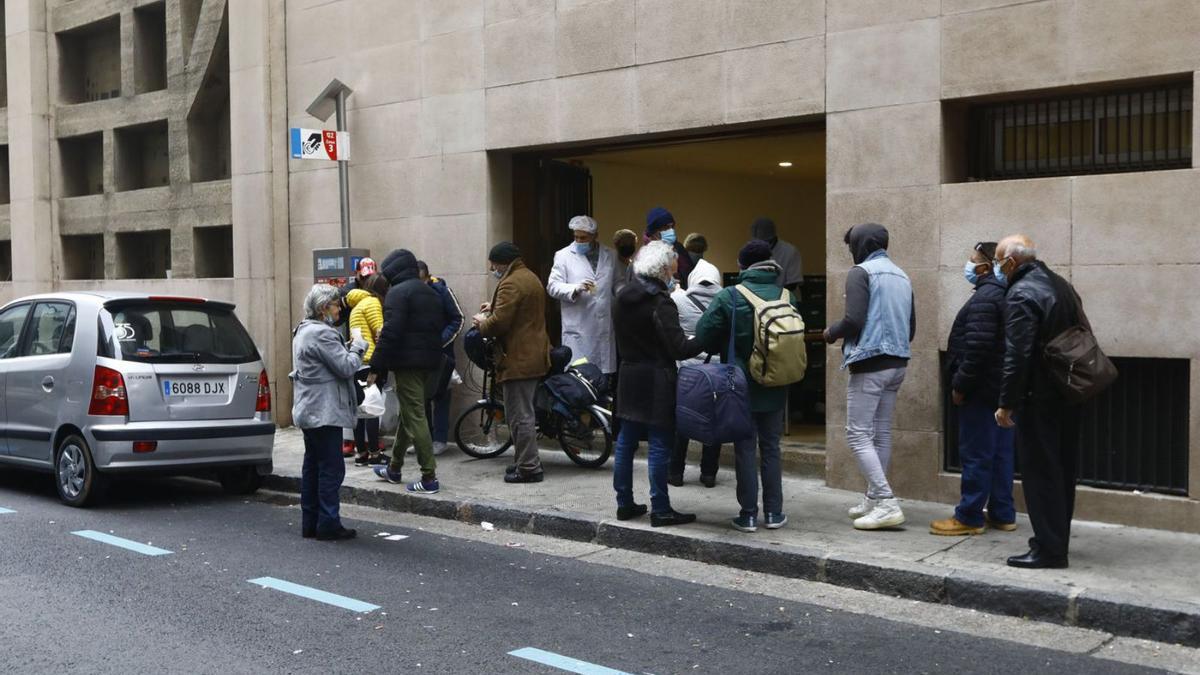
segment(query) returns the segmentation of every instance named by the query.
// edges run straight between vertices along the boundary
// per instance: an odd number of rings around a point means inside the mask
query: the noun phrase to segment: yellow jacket
[[[379,299],[372,294],[362,289],[353,289],[346,296],[347,303],[351,308],[349,319],[349,325],[351,329],[357,328],[361,330],[363,339],[369,344],[363,358],[363,365],[369,364],[376,345],[376,340],[383,328],[384,322],[382,304]]]

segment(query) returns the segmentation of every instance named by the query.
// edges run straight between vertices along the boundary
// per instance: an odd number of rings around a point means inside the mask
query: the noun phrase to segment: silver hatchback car
[[[0,426],[0,464],[54,472],[61,501],[79,507],[100,495],[110,475],[129,472],[187,473],[214,468],[226,492],[252,493],[271,470],[274,433],[268,378],[257,348],[228,303],[192,298],[138,294],[75,292],[24,297],[0,308],[0,379],[4,403]]]

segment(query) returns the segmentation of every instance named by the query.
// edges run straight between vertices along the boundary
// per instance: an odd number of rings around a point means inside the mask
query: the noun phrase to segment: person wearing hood
[[[677,269],[674,278],[679,285],[687,289],[687,280],[693,268],[692,260],[684,246],[677,239],[674,216],[666,209],[660,206],[652,208],[647,214],[643,242],[662,241],[671,246],[677,257]]]
[[[1014,448],[1013,430],[999,427],[993,414],[998,405],[1005,346],[1004,311],[1007,287],[1002,273],[997,274],[993,262],[997,245],[994,241],[975,244],[962,273],[975,290],[957,314],[948,341],[948,373],[958,417],[958,446],[962,469],[960,502],[952,517],[931,523],[931,534],[950,536],[983,534],[986,524],[1003,532],[1016,529],[1016,514],[1013,499]]]
[[[401,472],[407,447],[411,443],[414,447],[421,470],[421,480],[406,484],[406,490],[413,493],[436,493],[440,489],[431,437],[425,413],[425,397],[426,381],[441,365],[444,358],[442,335],[447,322],[440,295],[421,280],[416,255],[405,249],[397,249],[386,257],[381,266],[381,272],[391,285],[384,302],[384,323],[372,360],[372,370],[393,373],[395,390],[399,401],[399,421],[389,465],[374,467],[376,475],[391,483],[402,483]]]
[[[721,289],[721,274],[715,266],[700,259],[702,265],[698,265],[689,276],[688,289],[676,288],[671,295],[679,314],[680,327],[688,337],[694,337],[698,321]],[[679,487],[683,485],[686,460],[690,439],[677,434],[671,457],[668,484]],[[703,445],[700,482],[710,488],[715,486],[721,448],[719,445]],[[703,363],[708,355],[702,352],[697,356],[679,363],[694,365]],[[688,237],[689,246],[693,244],[696,238],[704,239],[696,234]]]
[[[355,427],[357,402],[353,379],[361,367],[368,345],[362,338],[353,340],[348,347],[334,325],[340,317],[342,305],[339,290],[327,284],[316,284],[309,290],[303,305],[304,319],[294,331],[292,345],[293,369],[289,376],[293,383],[294,394],[292,412],[294,424],[303,431],[305,449],[302,470],[300,497],[302,516],[302,537],[323,540],[343,540],[355,537],[355,530],[346,528],[341,524],[339,491],[345,475],[345,464],[339,446],[343,429]]]
[[[705,236],[699,233],[691,233],[686,237],[684,246],[693,268],[688,275],[688,284],[684,285],[685,290],[690,287],[691,280],[699,270],[703,269],[702,277],[708,279],[715,275],[719,280],[721,276],[720,270],[704,257],[708,249],[708,244]]]
[[[616,494],[618,520],[629,520],[646,514],[646,506],[635,503],[633,495],[632,459],[641,439],[647,437],[652,528],[693,522],[696,515],[676,512],[671,506],[668,491],[668,475],[671,449],[674,443],[677,362],[696,356],[701,350],[700,344],[686,336],[680,325],[678,310],[669,295],[676,271],[677,257],[672,247],[665,242],[653,241],[642,247],[634,261],[635,280],[626,286],[618,296],[614,311],[614,319],[621,362],[615,413],[622,422],[615,449],[613,483]]]
[[[843,367],[850,371],[847,393],[846,438],[868,487],[864,499],[848,511],[856,529],[873,530],[898,526],[904,522],[904,514],[886,476],[891,460],[893,418],[898,392],[904,380],[916,329],[915,304],[911,282],[905,272],[890,259],[887,252],[889,237],[887,229],[879,224],[865,222],[848,230],[844,239],[856,264],[847,274],[845,289],[845,317],[825,330],[826,343],[843,340]]]
[[[609,377],[618,369],[612,324],[611,309],[616,269],[614,252],[597,241],[597,222],[589,216],[581,215],[572,218],[568,225],[574,236],[574,243],[556,252],[546,288],[549,295],[560,302],[562,323],[561,344],[572,349],[573,360],[585,358]]]
[[[756,430],[755,437],[735,443],[736,492],[740,508],[739,515],[731,520],[732,527],[743,532],[755,532],[759,524],[759,473],[762,480],[763,525],[769,529],[779,529],[788,522],[783,510],[781,439],[786,405],[787,386],[766,387],[750,376],[748,365],[755,343],[755,309],[737,288],[731,287],[719,293],[701,317],[696,328],[696,339],[711,353],[722,353],[722,362],[735,362],[746,375],[751,408]],[[776,283],[781,269],[772,258],[770,246],[762,240],[750,240],[738,253],[738,263],[740,268],[739,285],[763,300],[778,301],[786,291]],[[734,354],[725,354],[732,320],[734,323]],[[799,310],[797,299],[792,295],[791,304]]]
[[[534,399],[538,384],[550,369],[550,344],[545,325],[545,290],[537,276],[524,265],[519,247],[506,241],[497,244],[490,250],[488,260],[492,273],[498,282],[491,302],[483,304],[473,319],[473,324],[484,337],[497,338],[500,347],[496,361],[496,382],[502,387],[506,421],[511,432],[516,462],[505,473],[504,482],[512,484],[535,483],[544,481],[544,473],[538,449]]]
[[[770,217],[760,217],[753,222],[751,228],[751,237],[768,243],[772,251],[772,259],[781,267],[781,272],[777,280],[777,284],[794,292],[803,282],[802,258],[799,252],[791,243],[779,239],[775,222]]]

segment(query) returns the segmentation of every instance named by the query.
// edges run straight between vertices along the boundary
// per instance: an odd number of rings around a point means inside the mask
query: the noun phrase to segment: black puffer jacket
[[[620,418],[660,428],[673,429],[675,424],[676,362],[698,355],[703,349],[698,340],[689,340],[680,326],[677,308],[661,280],[636,277],[624,286],[616,298],[613,315],[618,352],[620,356],[616,415]]]
[[[442,332],[448,320],[444,313],[442,301],[438,293],[419,279],[416,257],[409,250],[397,249],[385,258],[379,270],[392,285],[384,301],[384,325],[372,358],[372,367],[379,370],[418,369],[434,369],[440,365],[442,357]]]
[[[953,324],[948,345],[950,382],[953,390],[963,393],[969,401],[997,406],[1005,347],[1004,332],[1004,314],[1006,286],[993,275],[989,274],[979,279],[973,294],[960,310]]]
[[[1044,358],[1045,345],[1065,330],[1078,324],[1081,302],[1073,287],[1064,279],[1053,272],[1042,261],[1034,261],[1020,266],[1010,278],[1005,314],[1006,345],[999,405],[1004,408],[1018,409],[1027,403],[1043,403],[1061,399],[1061,394],[1050,377]]]

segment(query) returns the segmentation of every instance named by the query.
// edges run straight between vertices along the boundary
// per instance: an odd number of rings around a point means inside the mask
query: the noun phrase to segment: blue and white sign
[[[290,128],[290,147],[291,157],[295,159],[311,160],[348,161],[350,157],[350,150],[349,133],[344,131],[320,130],[297,128]]]

